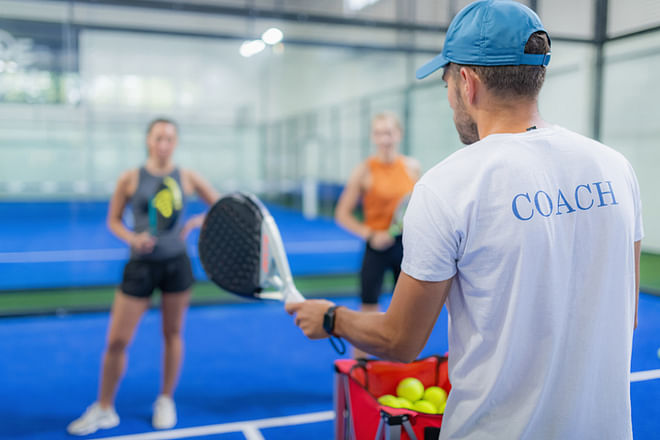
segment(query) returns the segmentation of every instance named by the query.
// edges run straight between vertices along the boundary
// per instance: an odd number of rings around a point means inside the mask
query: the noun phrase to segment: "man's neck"
[[[522,133],[533,127],[538,128],[547,127],[548,125],[541,117],[538,111],[537,101],[522,100],[520,101],[489,105],[487,110],[479,110],[474,120],[477,124],[480,140],[492,134],[513,133]]]

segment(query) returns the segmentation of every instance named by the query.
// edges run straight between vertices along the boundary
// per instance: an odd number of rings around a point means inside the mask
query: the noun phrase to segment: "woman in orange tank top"
[[[420,167],[417,160],[400,154],[398,150],[402,135],[401,125],[393,113],[379,113],[372,119],[371,139],[376,148],[376,152],[360,164],[354,169],[339,199],[335,214],[335,219],[339,225],[365,240],[366,246],[360,274],[362,311],[378,311],[378,298],[382,287],[385,271],[391,270],[397,280],[403,253],[401,236],[393,236],[387,231],[396,207],[403,197],[411,191],[420,174]],[[353,213],[361,201],[365,219],[361,222]],[[354,358],[365,357],[366,353],[355,349]]]

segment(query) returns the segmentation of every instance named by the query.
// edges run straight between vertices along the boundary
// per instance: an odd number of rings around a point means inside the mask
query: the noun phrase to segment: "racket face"
[[[262,224],[264,216],[260,204],[255,203],[254,199],[241,193],[235,193],[224,197],[217,201],[207,214],[200,233],[199,244],[199,254],[202,265],[208,277],[220,287],[232,293],[242,296],[256,298],[261,289],[262,243]]]

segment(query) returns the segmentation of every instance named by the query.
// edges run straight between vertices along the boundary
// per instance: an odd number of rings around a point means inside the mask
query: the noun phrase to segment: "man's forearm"
[[[354,311],[341,306],[336,312],[334,334],[344,338],[357,348],[380,358],[397,361],[406,362],[414,360],[417,353],[413,353],[400,345],[403,339],[388,322],[387,314],[380,312],[367,313]]]
[[[387,312],[383,313],[358,312],[342,307],[335,309],[332,333],[347,340],[359,349],[381,358],[405,362],[413,361],[421,352],[429,337],[434,325],[447,297],[452,279],[436,282],[419,281],[402,272],[399,277]],[[288,313],[295,316],[295,322],[309,339],[317,339],[327,337],[328,328],[324,327],[324,314],[335,304],[327,300],[317,299],[287,303],[285,307]]]

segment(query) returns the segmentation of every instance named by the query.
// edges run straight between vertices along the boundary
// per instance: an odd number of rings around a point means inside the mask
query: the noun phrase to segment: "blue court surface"
[[[176,397],[180,422],[174,430],[156,432],[150,427],[151,405],[158,392],[161,350],[160,317],[157,310],[149,311],[142,322],[130,351],[128,371],[118,393],[116,405],[122,422],[118,427],[92,435],[87,438],[159,439],[170,438],[242,439],[329,439],[333,437],[333,361],[338,357],[327,341],[307,341],[278,303],[255,302],[220,306],[201,306],[190,309],[186,330],[186,359]],[[98,383],[99,365],[108,318],[107,312],[75,315],[0,319],[0,397],[1,438],[22,439],[53,439],[72,438],[65,433],[66,424],[78,416],[95,397]],[[660,361],[655,353],[660,345],[660,297],[642,294],[640,302],[640,322],[634,341],[631,390],[634,432],[635,438],[645,440],[657,439],[660,431]],[[447,316],[444,310],[422,355],[444,353],[447,348]],[[357,307],[357,300],[344,298],[337,301],[350,307]]]

